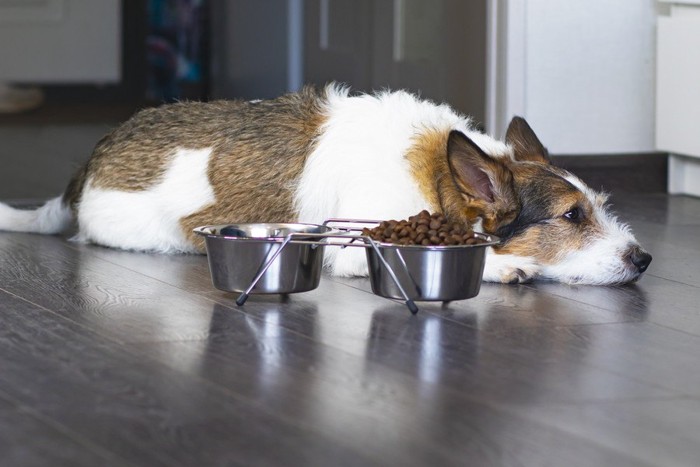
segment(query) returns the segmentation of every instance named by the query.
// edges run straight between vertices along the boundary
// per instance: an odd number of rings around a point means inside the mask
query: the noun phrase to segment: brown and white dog
[[[0,204],[0,229],[44,233],[61,233],[77,220],[77,240],[118,248],[159,252],[203,252],[202,241],[191,232],[194,227],[207,224],[293,221],[319,223],[329,218],[402,219],[421,211],[442,212],[454,221],[481,222],[483,231],[501,236],[503,243],[487,253],[484,280],[517,283],[538,277],[570,283],[589,284],[624,283],[638,279],[652,259],[640,246],[630,231],[605,209],[606,197],[590,189],[574,175],[551,165],[546,151],[527,123],[517,116],[510,124],[504,143],[473,129],[470,120],[445,105],[438,105],[402,91],[352,96],[346,88],[331,84],[320,91],[310,88],[269,101],[217,101],[209,103],[179,103],[141,111],[98,143],[89,161],[70,183],[64,194],[34,211],[19,210]],[[363,251],[332,248],[327,250],[327,264],[334,275],[366,275]]]

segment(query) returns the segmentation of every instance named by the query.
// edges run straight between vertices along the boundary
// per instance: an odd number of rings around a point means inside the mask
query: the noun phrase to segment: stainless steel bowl
[[[473,245],[439,246],[405,246],[382,243],[377,244],[379,252],[394,272],[399,282],[410,299],[418,301],[447,301],[467,299],[476,296],[479,292],[484,269],[486,248],[495,245],[500,241],[497,237],[474,232],[474,236],[485,242]],[[373,293],[387,298],[404,299],[403,295],[378,257],[374,249],[366,248],[370,281]]]
[[[319,234],[328,233],[334,229],[322,225],[290,223],[252,223],[204,226],[195,228],[194,233],[204,236],[213,284],[217,289],[234,292],[243,292],[252,284],[253,280],[280,247],[287,236],[293,233],[296,240],[304,240],[303,234]],[[317,244],[300,244],[289,242],[249,293],[260,294],[281,294],[301,292],[312,290],[318,286],[322,270],[324,246]],[[310,237],[314,242],[323,243],[326,239]]]

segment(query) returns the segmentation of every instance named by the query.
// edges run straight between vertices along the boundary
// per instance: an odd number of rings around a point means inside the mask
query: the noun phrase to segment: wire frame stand
[[[346,227],[339,230],[345,233],[291,233],[285,236],[279,247],[268,255],[258,272],[244,292],[242,292],[236,300],[237,305],[242,306],[246,301],[254,288],[286,246],[290,244],[309,244],[314,248],[320,246],[357,247],[372,248],[402,295],[406,306],[412,314],[418,313],[418,308],[414,301],[410,298],[401,284],[391,266],[386,262],[377,245],[376,241],[366,235],[351,234],[361,229]],[[375,220],[341,219],[327,219],[323,224],[324,226],[330,223],[340,224],[359,223],[365,224],[370,223],[375,224],[379,222]],[[350,242],[328,242],[327,239],[341,238]],[[404,269],[408,272],[404,264]]]

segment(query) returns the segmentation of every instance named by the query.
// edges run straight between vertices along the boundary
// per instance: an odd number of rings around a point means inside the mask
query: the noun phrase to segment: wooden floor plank
[[[0,450],[3,467],[13,467],[17,466],[28,467],[62,466],[69,467],[92,467],[100,465],[129,466],[127,462],[114,456],[113,454],[66,430],[61,426],[57,426],[53,420],[47,420],[30,407],[19,405],[8,400],[4,394],[0,393]]]
[[[202,379],[176,371],[147,358],[142,358],[96,336],[73,324],[27,302],[2,293],[4,326],[0,330],[0,354],[2,358],[0,388],[13,399],[98,446],[131,463],[142,465],[214,465],[218,463],[234,465],[250,465],[243,459],[255,459],[258,465],[304,464],[309,450],[317,462],[351,465],[366,461],[363,453],[348,449],[312,429],[303,427],[301,421],[285,419],[272,413],[268,408],[235,397],[232,393],[205,383]]]
[[[129,462],[144,465],[200,465],[238,459],[255,459],[256,465],[274,465],[283,459],[293,465],[420,465],[435,461],[442,465],[461,465],[462,454],[487,463],[500,458],[516,461],[508,453],[515,443],[504,444],[499,432],[484,434],[476,415],[508,420],[511,416],[490,406],[441,395],[439,386],[434,397],[428,397],[433,383],[418,388],[405,378],[392,388],[380,367],[373,371],[356,361],[347,366],[344,380],[323,384],[324,379],[291,378],[292,389],[275,386],[274,370],[246,356],[235,363],[218,359],[212,341],[175,342],[168,345],[204,344],[207,349],[200,362],[185,353],[168,350],[163,358],[180,363],[178,371],[168,371],[165,366],[153,365],[152,353],[141,347],[143,359],[84,333],[82,329],[28,303],[5,297],[12,310],[3,314],[6,327],[0,335],[0,352],[4,358],[0,386],[14,397],[52,420]],[[217,391],[202,382],[196,369],[210,370],[210,378],[240,394],[240,385],[263,383],[249,394],[257,399],[252,406],[226,396],[233,391]],[[386,391],[380,398],[367,389],[376,385],[370,378],[348,394],[349,382],[368,371],[378,377]],[[462,452],[466,442],[483,437],[491,443],[477,448],[476,452]],[[275,353],[269,342],[257,336],[256,347]],[[626,457],[607,452],[606,459],[618,461]],[[314,427],[310,434],[289,421]],[[597,453],[600,449],[594,444],[580,447]],[[301,355],[308,365],[318,365],[307,355]],[[348,363],[348,359],[330,365],[334,369]],[[406,398],[401,386],[408,388],[413,397]],[[269,448],[271,436],[282,437]],[[564,459],[571,455],[569,451],[555,454]],[[222,341],[240,347],[231,337]],[[550,430],[553,437],[563,436],[556,430]],[[533,431],[543,428],[534,423]]]
[[[677,195],[670,195],[659,193],[650,194],[620,195],[612,195],[612,210],[617,213],[622,220],[631,222],[642,221],[672,226],[687,225],[700,225],[700,205],[697,198]]]
[[[697,465],[700,458],[700,398],[678,399],[669,400],[647,401],[633,401],[560,406],[555,404],[533,405],[526,408],[518,407],[519,413],[527,412],[527,416],[548,426],[554,426],[580,439],[589,441],[614,451],[633,454],[636,459],[649,465],[669,467]]]
[[[116,341],[125,342],[206,338],[213,303],[193,294],[187,294],[160,281],[136,274],[124,268],[99,259],[89,254],[83,254],[70,247],[62,238],[15,234],[1,234],[0,239],[0,288],[67,317]]]

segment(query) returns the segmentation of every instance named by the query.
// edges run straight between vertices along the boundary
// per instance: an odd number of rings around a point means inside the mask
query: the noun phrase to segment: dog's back
[[[193,227],[204,223],[291,220],[295,218],[293,203],[294,180],[298,178],[324,121],[323,106],[325,93],[308,88],[300,93],[287,95],[274,100],[254,102],[228,101],[176,103],[142,111],[104,137],[96,146],[91,157],[70,182],[63,196],[52,200],[38,211],[19,211],[4,205],[0,206],[0,229],[46,233],[56,233],[68,228],[74,215],[79,225],[77,239],[120,248],[164,252],[203,252],[201,242],[190,232]]]

